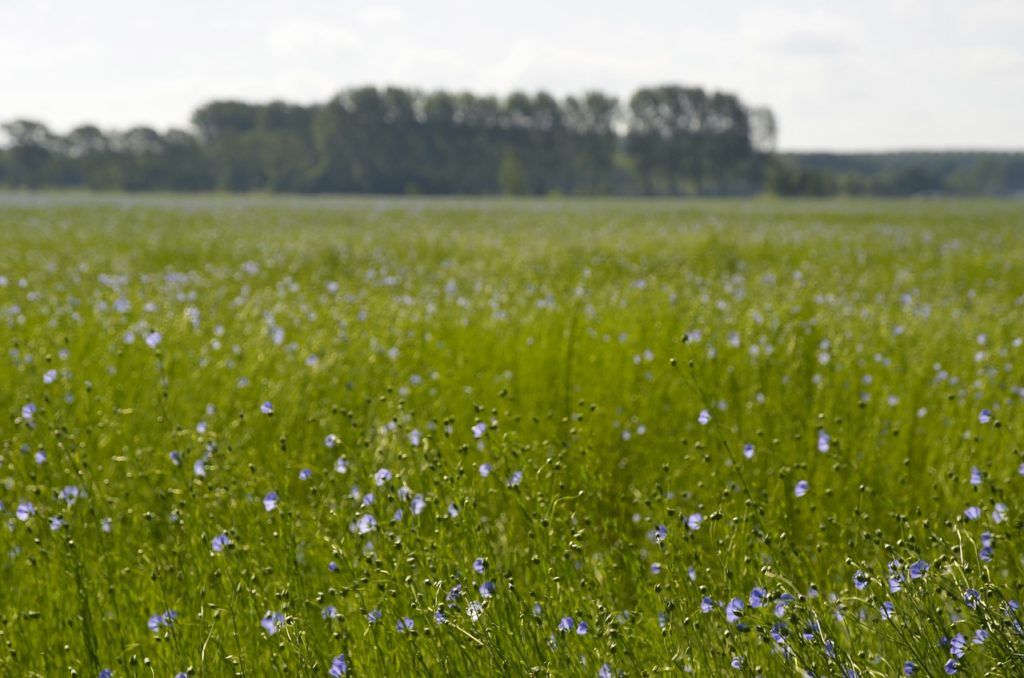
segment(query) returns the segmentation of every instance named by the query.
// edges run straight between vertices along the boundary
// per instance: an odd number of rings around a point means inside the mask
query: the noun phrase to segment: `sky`
[[[314,0],[225,2],[213,0],[0,0],[0,121],[31,117],[63,133],[84,122],[115,129],[147,124],[162,129],[187,126],[192,110],[213,99],[318,103],[347,87],[370,84],[502,94],[518,89],[566,94],[598,89],[625,98],[640,86],[676,83],[735,93],[748,104],[771,107],[779,123],[779,146],[782,150],[872,151],[918,149],[1024,149],[1024,0],[780,0],[773,2],[726,0],[519,0],[515,2],[452,0],[365,2]]]

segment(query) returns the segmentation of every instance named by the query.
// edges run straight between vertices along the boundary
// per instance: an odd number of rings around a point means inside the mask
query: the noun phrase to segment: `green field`
[[[1017,202],[866,202],[414,201],[8,196],[0,200],[0,454],[3,586],[0,590],[0,675],[113,676],[403,676],[578,675],[895,676],[911,661],[918,675],[1024,675],[1024,630],[1016,601],[1024,597],[1024,440],[1024,204]]]

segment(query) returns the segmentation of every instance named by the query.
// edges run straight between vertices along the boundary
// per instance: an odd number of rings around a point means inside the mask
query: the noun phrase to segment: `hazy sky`
[[[84,121],[115,128],[144,123],[161,128],[186,125],[193,108],[214,98],[320,102],[344,87],[362,84],[387,84],[493,93],[542,88],[559,94],[597,88],[625,97],[639,85],[673,82],[736,92],[745,102],[772,107],[779,121],[782,149],[1024,148],[1024,0],[699,1],[522,0],[502,3],[462,0],[400,1],[376,3],[315,0],[222,2],[215,0],[0,0],[0,120],[31,116],[64,131]]]

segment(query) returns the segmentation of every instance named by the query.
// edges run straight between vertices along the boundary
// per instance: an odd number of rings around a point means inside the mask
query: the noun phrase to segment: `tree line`
[[[260,104],[217,100],[194,111],[189,129],[159,131],[146,127],[111,132],[88,124],[61,135],[37,121],[17,120],[2,125],[7,140],[0,146],[0,186],[11,188],[55,187],[129,191],[254,191],[299,193],[589,195],[748,195],[766,191],[785,195],[902,194],[924,191],[994,193],[1021,191],[1021,156],[945,161],[923,156],[908,163],[890,159],[880,163],[874,156],[776,155],[776,122],[770,110],[745,104],[733,94],[669,85],[638,89],[626,102],[598,91],[560,98],[544,93],[516,93],[503,97],[397,88],[364,87],[345,90],[323,104],[305,106],[279,102]],[[843,158],[868,158],[858,163]]]
[[[638,90],[626,103],[598,91],[559,99],[545,93],[516,93],[503,97],[394,88],[363,87],[344,91],[324,104],[304,106],[278,102],[263,104],[219,100],[200,107],[192,116],[191,129],[161,132],[145,127],[109,132],[87,124],[61,136],[37,121],[19,120],[3,125],[8,140],[0,154],[0,184],[10,187],[73,187],[118,190],[325,192],[399,194],[730,194],[756,191],[774,138],[774,122],[768,110],[747,107],[734,95],[678,86],[665,86]]]

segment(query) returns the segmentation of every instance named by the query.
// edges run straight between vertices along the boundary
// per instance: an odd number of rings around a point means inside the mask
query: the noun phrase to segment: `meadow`
[[[0,674],[11,676],[600,676],[767,676],[1024,675],[1022,487],[1024,483],[1024,203],[1005,201],[490,201],[228,198],[97,198],[42,195],[0,198]]]

